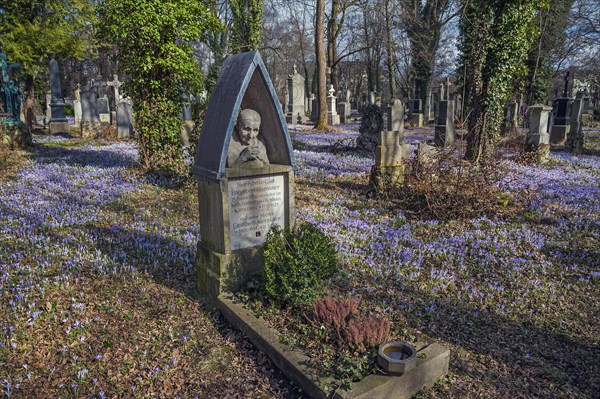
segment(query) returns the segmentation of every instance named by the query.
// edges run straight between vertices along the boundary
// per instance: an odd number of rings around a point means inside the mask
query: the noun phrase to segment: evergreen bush
[[[304,222],[292,229],[275,226],[269,232],[264,248],[264,271],[265,275],[264,290],[264,298],[279,307],[296,307],[312,303],[319,293],[323,283],[327,279],[333,277],[339,269],[335,247],[331,239],[318,229],[314,224]]]

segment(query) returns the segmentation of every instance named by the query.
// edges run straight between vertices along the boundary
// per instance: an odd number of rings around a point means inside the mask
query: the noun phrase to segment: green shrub
[[[264,296],[270,302],[281,307],[289,306],[294,307],[311,303],[318,295],[324,281],[338,273],[338,266],[335,248],[333,242],[313,224],[307,223],[302,223],[291,229],[282,229],[275,225],[269,233],[264,247],[265,273]]]
[[[72,117],[74,115],[73,106],[70,104],[65,104],[65,108],[64,106],[66,116]]]

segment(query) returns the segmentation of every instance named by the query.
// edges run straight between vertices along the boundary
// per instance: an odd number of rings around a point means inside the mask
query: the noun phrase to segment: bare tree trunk
[[[318,117],[315,129],[324,130],[329,129],[327,118],[327,110],[326,65],[325,42],[325,0],[317,0],[316,17],[315,47],[317,59],[317,86],[318,108]]]
[[[330,68],[330,82],[337,91],[339,89],[337,60],[338,56],[337,45],[338,17],[340,12],[340,0],[332,0],[331,11],[331,15],[328,22],[327,31],[327,36],[328,38],[327,43],[328,49],[327,47],[328,60],[327,64]]]
[[[392,17],[391,12],[389,9],[389,0],[385,3],[385,22],[386,44],[388,71],[389,90],[390,100],[393,100],[396,96],[396,87],[395,70],[394,53],[392,33]]]

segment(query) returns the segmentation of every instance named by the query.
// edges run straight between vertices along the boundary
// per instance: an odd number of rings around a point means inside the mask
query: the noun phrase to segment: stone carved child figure
[[[261,167],[270,163],[267,154],[266,148],[262,137],[258,137],[260,131],[261,117],[257,111],[250,109],[243,109],[239,114],[237,122],[228,151],[227,160],[227,167],[231,168],[240,166],[252,168]]]

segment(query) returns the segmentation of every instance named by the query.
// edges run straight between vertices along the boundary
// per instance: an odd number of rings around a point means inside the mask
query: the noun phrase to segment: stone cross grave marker
[[[198,181],[200,228],[201,239],[198,244],[196,264],[199,291],[213,302],[221,292],[237,290],[251,275],[262,272],[262,248],[269,230],[274,225],[289,227],[293,226],[294,204],[293,186],[295,162],[290,138],[281,107],[265,66],[258,52],[247,52],[229,57],[223,67],[206,112],[198,144],[193,171]]]
[[[327,116],[329,125],[340,125],[340,118],[337,112],[337,99],[335,95],[335,90],[331,84],[328,91],[327,102],[327,108],[328,112]]]
[[[119,76],[115,74],[112,81],[108,81],[106,84],[114,89],[114,92],[115,102],[117,106],[122,100],[122,98],[119,90],[120,88],[124,83],[119,81],[118,77]]]

